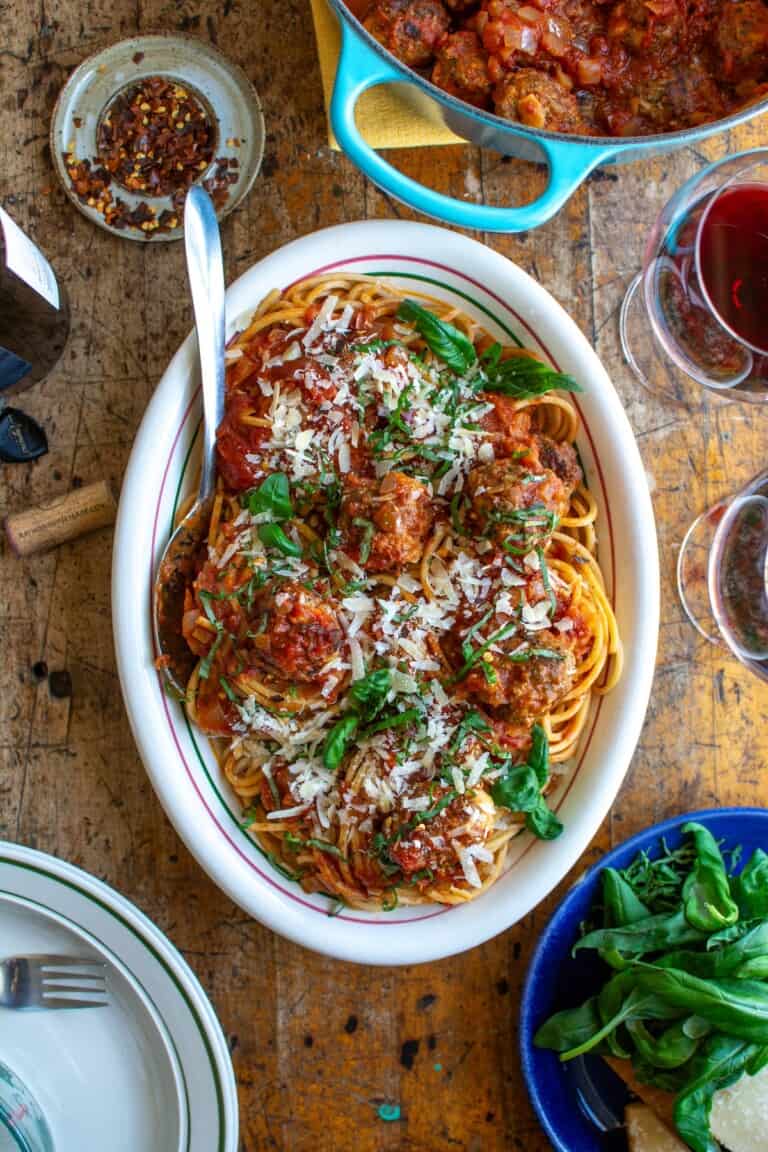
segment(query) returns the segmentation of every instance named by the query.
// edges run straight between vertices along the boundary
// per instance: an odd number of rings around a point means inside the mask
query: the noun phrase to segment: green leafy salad
[[[710,1130],[710,1111],[715,1093],[768,1066],[768,855],[758,848],[738,875],[740,849],[725,853],[706,827],[692,821],[682,828],[687,839],[681,847],[670,851],[662,840],[661,854],[652,860],[644,851],[624,870],[603,870],[601,896],[593,908],[593,923],[583,924],[573,953],[592,950],[607,967],[601,990],[578,1007],[559,1012],[548,1019],[536,1034],[535,1045],[559,1052],[562,1062],[591,1051],[631,1061],[637,1080],[674,1094],[674,1119],[678,1133],[694,1152],[721,1152]]]

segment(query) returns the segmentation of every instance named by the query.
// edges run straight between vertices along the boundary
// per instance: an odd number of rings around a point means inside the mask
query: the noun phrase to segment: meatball
[[[470,792],[456,797],[432,818],[421,823],[415,821],[416,811],[410,808],[394,813],[384,824],[384,834],[390,842],[387,850],[389,858],[408,876],[428,869],[432,876],[431,884],[464,883],[465,877],[459,852],[473,845],[482,846],[489,838],[495,818],[495,808],[488,794],[479,788]],[[445,787],[433,787],[429,790],[425,785],[423,811],[433,811],[449,794]]]
[[[389,472],[381,481],[352,480],[342,499],[339,517],[342,549],[350,554],[362,567],[371,572],[389,572],[420,561],[433,521],[433,513],[428,490],[422,483],[400,472]]]
[[[609,41],[621,44],[634,55],[641,56],[652,53],[657,62],[665,56],[676,54],[686,31],[686,9],[676,0],[622,0],[611,8],[606,32]]]
[[[405,64],[415,68],[427,66],[432,60],[437,43],[449,32],[451,18],[440,0],[380,0],[364,22],[368,31],[386,48]]]
[[[746,79],[756,80],[768,76],[768,6],[760,0],[725,0],[720,9],[720,17],[714,35],[715,46],[722,59],[724,76],[729,81],[739,83]]]
[[[491,84],[488,73],[486,52],[476,33],[472,31],[460,31],[446,37],[440,44],[436,52],[436,61],[432,75],[433,82],[445,91],[478,107],[484,107],[489,103]]]
[[[627,82],[632,84],[617,106],[606,108],[606,119],[612,134],[625,136],[661,132],[707,122],[724,114],[725,106],[722,94],[703,61],[691,56],[683,69],[672,63],[661,69],[646,67],[633,69]]]
[[[518,121],[532,128],[576,134],[588,134],[588,127],[581,115],[576,97],[556,79],[546,73],[530,68],[520,68],[496,84],[493,97],[497,114],[505,118]]]
[[[495,652],[486,667],[493,670],[491,675],[479,668],[473,668],[463,682],[463,688],[469,699],[480,702],[486,707],[500,713],[505,719],[520,722],[546,713],[564,697],[573,685],[576,675],[576,661],[571,641],[556,633],[547,631],[537,634],[536,644],[527,649],[531,654],[528,659],[521,659],[527,650],[521,650],[520,636],[513,636],[498,643],[499,652]]]
[[[341,652],[344,636],[335,610],[320,594],[294,581],[285,581],[263,590],[254,600],[249,633],[248,658],[282,679],[310,683],[318,681],[325,665]]]
[[[537,438],[537,448],[538,460],[543,467],[553,472],[571,492],[578,486],[582,479],[582,474],[575,448],[570,443],[563,441],[557,441],[542,435]]]
[[[510,539],[523,548],[547,535],[553,529],[555,517],[560,518],[567,513],[572,489],[551,469],[542,465],[533,471],[533,465],[510,459],[477,466],[468,473],[466,487],[470,502],[470,509],[467,518],[469,524],[478,534],[489,536],[500,544]]]

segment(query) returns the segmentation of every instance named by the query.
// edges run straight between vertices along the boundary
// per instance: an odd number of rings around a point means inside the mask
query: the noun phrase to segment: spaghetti
[[[245,825],[276,867],[306,888],[356,907],[393,907],[398,903],[467,901],[489,887],[503,870],[510,840],[524,829],[548,840],[563,830],[547,803],[551,765],[574,756],[594,695],[610,690],[621,672],[621,645],[596,554],[596,508],[573,447],[580,419],[567,393],[579,387],[525,350],[497,345],[472,319],[437,301],[419,303],[366,276],[334,275],[309,279],[267,297],[228,348],[226,414],[217,434],[219,481],[206,546],[185,593],[182,634],[199,660],[187,687],[186,704],[191,720],[213,737],[224,773],[243,808]]]

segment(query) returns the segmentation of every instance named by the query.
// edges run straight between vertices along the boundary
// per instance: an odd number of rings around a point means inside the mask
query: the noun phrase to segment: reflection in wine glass
[[[643,268],[629,286],[620,313],[620,336],[625,357],[640,382],[651,392],[680,403],[697,402],[701,387],[723,398],[759,403],[768,398],[768,325],[765,318],[768,295],[768,149],[755,149],[710,165],[687,182],[662,209],[646,245]]]
[[[768,470],[757,475],[741,492],[719,502],[698,517],[686,533],[678,556],[677,575],[678,591],[686,614],[699,633],[712,643],[724,643],[741,662],[759,677],[768,681]]]

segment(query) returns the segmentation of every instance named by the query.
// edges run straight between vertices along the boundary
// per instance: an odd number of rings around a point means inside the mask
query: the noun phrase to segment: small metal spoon
[[[225,368],[225,288],[222,251],[218,224],[213,204],[207,193],[199,186],[192,186],[187,195],[184,210],[184,237],[187,268],[197,334],[202,386],[203,418],[202,465],[198,495],[194,504],[171,536],[158,566],[153,597],[153,621],[156,649],[161,658],[160,667],[171,687],[182,696],[197,659],[186,644],[181,631],[185,587],[196,571],[198,559],[204,546],[215,489],[216,473],[215,453],[216,431],[224,412]]]

